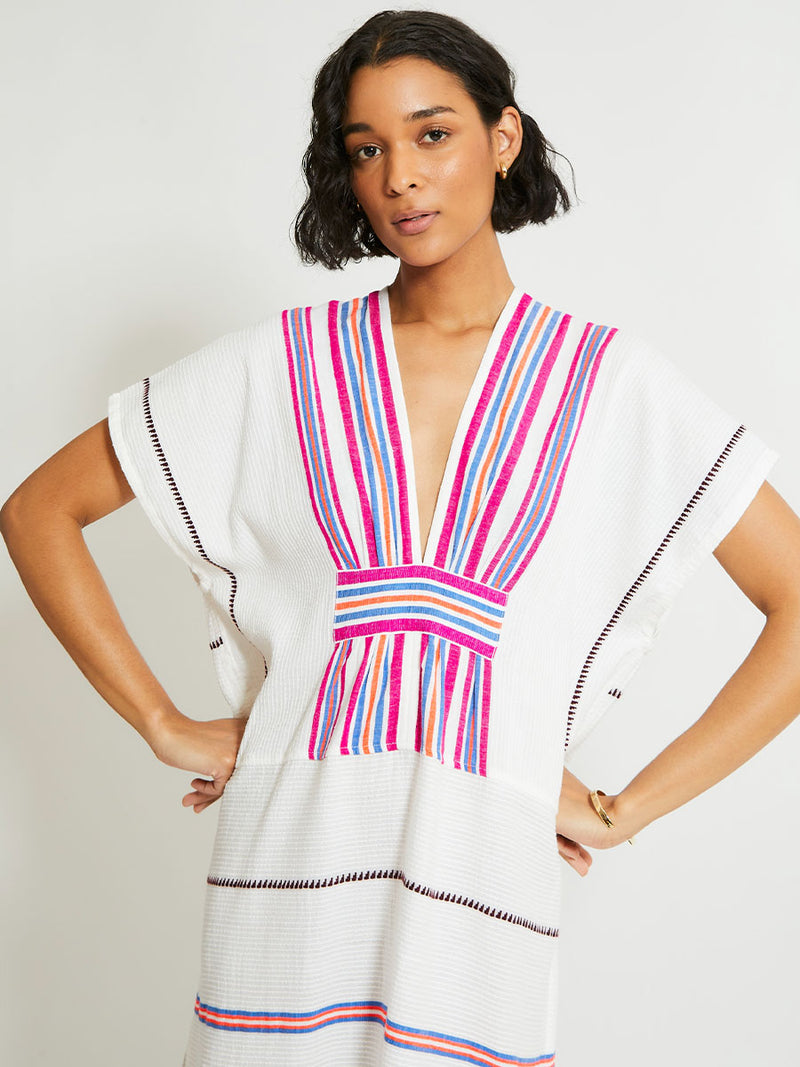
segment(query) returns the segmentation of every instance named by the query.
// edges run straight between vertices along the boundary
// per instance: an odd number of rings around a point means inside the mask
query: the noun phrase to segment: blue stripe
[[[375,483],[375,471],[364,418],[363,398],[361,394],[349,325],[349,312],[354,302],[350,301],[340,304],[340,320],[342,347],[345,356],[344,369],[349,381],[355,425],[360,442],[360,448],[362,463],[368,486],[370,505],[370,514],[373,520],[373,530],[380,562],[385,563],[383,556],[383,539],[380,529],[381,509],[378,505],[378,495]]]
[[[386,593],[397,596],[398,601],[403,600],[398,592],[407,592],[420,591],[429,595],[437,594],[444,599],[473,608],[486,614],[493,615],[500,619],[504,618],[505,608],[481,597],[462,592],[451,587],[409,579],[410,580],[397,580],[366,582],[353,586],[341,586],[336,589],[337,611],[339,602],[346,602],[349,597],[374,596]]]
[[[479,470],[481,459],[486,451],[488,440],[496,426],[498,409],[502,404],[507,391],[507,383],[515,368],[520,351],[535,319],[541,304],[537,301],[523,318],[508,359],[504,366],[495,388],[494,397],[480,427],[480,431],[473,447],[472,457],[469,461],[454,523],[449,552],[451,558],[449,565],[453,569],[458,571],[465,547],[462,543],[465,520],[470,508],[474,484]],[[459,552],[459,562],[453,562],[453,552]]]
[[[398,505],[398,493],[395,477],[392,451],[389,445],[385,397],[383,397],[377,375],[377,361],[374,348],[372,335],[368,327],[369,298],[364,298],[360,309],[359,322],[359,331],[365,356],[364,362],[370,399],[370,407],[377,432],[381,469],[378,475],[382,474],[388,490],[390,509],[390,528],[388,532],[394,562],[403,559],[400,546],[401,526]],[[371,449],[367,447],[366,455],[370,464],[374,464],[375,458]],[[377,521],[382,521],[382,508],[378,508]],[[378,548],[383,555],[385,550],[382,542]],[[360,402],[364,402],[360,391],[357,396]],[[382,562],[389,562],[381,555]]]
[[[384,712],[387,702],[389,679],[389,653],[393,646],[391,641],[387,641],[384,646],[380,680],[380,687],[376,699],[372,744],[374,752],[384,752],[382,736],[383,732]]]
[[[506,568],[507,561],[511,561],[511,567],[505,570],[512,573],[518,562],[534,539],[539,527],[546,517],[550,500],[557,489],[560,471],[571,444],[576,421],[580,413],[582,396],[589,382],[592,358],[596,357],[600,344],[595,348],[594,357],[587,356],[592,348],[592,341],[598,330],[606,331],[608,327],[595,327],[588,336],[579,360],[574,379],[558,424],[555,429],[546,460],[541,472],[539,482],[540,487],[530,504],[520,528],[525,528],[530,516],[535,513],[541,500],[545,501],[537,521],[531,528],[526,537],[513,542],[497,569]],[[557,444],[565,424],[568,428],[559,449]],[[552,470],[556,471],[549,481],[549,488],[546,493],[544,488],[548,481],[548,474]]]
[[[319,424],[319,412],[313,388],[314,381],[313,364],[305,326],[305,318],[301,312],[299,334],[292,328],[293,347],[296,361],[298,354],[305,371],[307,391],[303,387],[295,366],[295,374],[299,394],[301,418],[306,439],[306,448],[319,462],[310,464],[310,472],[320,510],[320,519],[328,525],[328,532],[334,544],[338,546],[346,562],[354,569],[358,564],[351,554],[345,532],[341,527],[330,491],[326,470],[321,428]],[[332,518],[326,523],[326,510],[322,505],[323,499],[327,505],[327,514]],[[323,472],[321,483],[316,468]],[[302,404],[302,398],[307,399],[307,404]]]
[[[427,707],[432,683],[433,659],[433,651],[436,638],[428,634],[425,644],[425,649],[421,679],[421,688],[422,692],[419,707],[421,709]],[[425,724],[423,720],[422,725],[422,745],[424,750]]]
[[[202,1024],[218,1029],[243,1031],[255,1033],[264,1032],[268,1029],[273,1033],[286,1032],[299,1035],[331,1024],[364,1021],[374,1021],[385,1028],[391,1027],[406,1035],[406,1040],[400,1041],[385,1033],[384,1038],[386,1042],[401,1048],[409,1049],[409,1039],[415,1037],[440,1039],[463,1045],[463,1053],[423,1048],[417,1042],[416,1050],[445,1055],[450,1058],[477,1063],[479,1055],[486,1054],[498,1058],[502,1057],[523,1067],[531,1067],[551,1057],[542,1055],[533,1060],[500,1053],[484,1044],[456,1037],[443,1032],[400,1024],[389,1018],[386,1005],[380,1001],[354,1001],[334,1002],[315,1012],[269,1012],[219,1009],[200,1002],[198,997],[195,1013]],[[244,1020],[257,1018],[270,1019],[286,1018],[308,1023],[307,1028],[269,1026],[268,1021],[261,1027],[217,1023],[201,1018],[199,1009]],[[343,1008],[363,1009],[360,1014],[351,1013],[345,1018],[335,1016],[311,1025],[311,1021],[322,1013]],[[375,1014],[375,1009],[380,1009],[387,1018]]]
[[[365,668],[356,702],[352,725],[352,731],[350,739],[350,750],[355,754],[362,754],[360,743],[362,734],[362,725],[365,713],[367,683],[374,660],[374,639],[368,636],[365,644],[364,657],[369,656],[370,661]]]
[[[444,734],[445,712],[446,705],[445,700],[445,685],[446,663],[447,657],[450,650],[450,643],[438,637],[435,639],[440,643],[441,649],[439,676],[439,687],[440,697],[437,708],[436,755],[442,762],[444,751]]]
[[[542,360],[561,316],[559,311],[551,315],[527,368],[523,385],[518,393],[513,406],[513,416],[509,419],[503,435],[502,445],[497,451],[491,466],[488,484],[493,484],[499,467],[505,459],[518,427],[523,408],[529,398],[533,381],[538,374]],[[465,542],[457,556],[456,567],[462,567],[468,547]]]
[[[497,642],[499,630],[490,630],[459,615],[442,610],[420,606],[407,606],[399,605],[395,607],[391,606],[379,609],[348,612],[337,612],[334,623],[336,627],[348,624],[374,620],[378,621],[382,618],[397,618],[420,617],[445,620],[453,629],[483,637],[493,642]]]
[[[396,491],[391,453],[388,446],[385,407],[377,378],[377,366],[372,337],[369,327],[369,299],[364,297],[359,309],[358,328],[364,354],[364,365],[371,413],[376,430],[380,466],[374,472],[375,477],[382,479],[389,491],[390,514],[389,519],[390,527],[379,540],[378,547],[382,562],[386,562],[385,533],[389,534],[390,551],[396,560],[402,558],[398,554],[398,518],[396,506]],[[365,443],[367,461],[372,467],[376,461],[372,443]],[[382,530],[383,508],[379,506],[373,512],[373,518]],[[363,404],[365,399],[360,390],[357,395],[358,404]]]
[[[342,665],[345,659],[346,643],[340,646],[336,662],[329,678],[327,694],[321,709],[324,714],[323,729],[320,734],[317,751],[317,758],[321,758],[320,753],[324,754],[327,750],[335,723],[335,718],[332,713],[333,709],[338,709],[342,698]]]

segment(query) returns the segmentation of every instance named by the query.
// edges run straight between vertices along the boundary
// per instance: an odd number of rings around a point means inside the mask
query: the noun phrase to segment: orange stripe
[[[427,604],[434,606],[442,605],[452,611],[452,602],[444,597],[428,596],[421,594],[405,595],[400,599],[391,595],[377,596],[366,596],[348,600],[346,604],[337,605],[337,612],[348,611],[354,609],[369,608],[373,605],[385,603],[397,603],[401,604],[409,602]],[[499,630],[502,620],[487,616],[483,613],[459,606],[456,614],[474,619],[475,621],[492,625]]]
[[[587,349],[589,356],[586,360],[583,370],[574,380],[571,387],[571,394],[566,408],[562,411],[561,418],[562,425],[556,448],[552,448],[552,442],[548,450],[554,455],[547,470],[544,486],[537,489],[539,500],[536,510],[517,537],[517,541],[523,540],[536,521],[541,511],[545,506],[545,499],[556,470],[556,456],[565,437],[570,420],[570,415],[574,407],[580,400],[580,389],[578,384],[588,374],[592,364],[592,346],[596,347],[602,335],[602,331],[598,331],[595,339]],[[504,578],[505,570],[500,577]]]
[[[293,309],[292,317],[297,354],[296,364],[303,383],[302,395],[309,446],[309,452],[317,481],[317,488],[325,484],[327,480],[320,466],[321,460],[316,447],[317,443],[312,431],[311,405],[312,401],[313,385],[306,376],[306,364],[302,352],[303,347],[300,327],[301,309]],[[349,553],[338,537],[338,524],[329,508],[325,494],[317,491],[316,496],[326,516],[328,529],[343,558],[347,558]]]
[[[472,748],[474,736],[475,718],[474,708],[470,707],[467,732],[467,746],[465,756],[465,761],[466,765],[469,765],[472,752]]]
[[[440,654],[442,645],[442,641],[437,641],[436,646],[435,657],[433,669],[433,684],[432,699],[428,707],[438,708],[439,704],[438,694],[439,686],[439,674]],[[433,756],[432,745],[432,741],[436,717],[434,714],[429,714],[426,729],[425,751],[428,756]]]
[[[364,377],[365,360],[356,321],[358,308],[366,298],[354,299],[350,316],[350,329],[354,347],[357,354],[357,366],[360,380],[361,402],[367,433],[373,453],[378,463],[377,471],[379,475],[377,482],[380,495],[380,509],[383,519],[384,555],[386,559],[390,559],[390,533],[391,527],[389,494],[384,471],[381,462],[381,455],[374,426],[374,421],[370,406],[369,388]]]
[[[387,639],[387,635],[383,634],[378,636],[376,655],[372,665],[371,672],[369,700],[367,702],[367,712],[362,729],[362,752],[367,753],[374,751],[370,746],[370,728],[376,703],[377,689],[379,682],[384,655],[385,646]]]
[[[519,362],[510,387],[506,392],[506,398],[500,413],[494,424],[494,435],[485,453],[478,478],[473,491],[473,501],[468,520],[468,528],[471,528],[479,512],[483,497],[483,487],[489,475],[490,468],[499,446],[499,442],[503,434],[506,412],[516,395],[518,382],[524,372],[530,350],[543,328],[547,317],[551,311],[551,307],[545,307],[541,313],[535,328],[525,347],[523,355]]]

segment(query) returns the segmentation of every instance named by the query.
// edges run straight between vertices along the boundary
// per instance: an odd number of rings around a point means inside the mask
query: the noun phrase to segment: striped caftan
[[[494,327],[457,425],[423,554],[409,428],[385,287],[352,299],[284,310],[214,342],[109,398],[109,424],[118,458],[149,519],[190,569],[204,596],[211,648],[223,694],[236,715],[249,716],[236,767],[224,793],[207,882],[201,965],[185,1060],[186,1067],[422,1065],[426,1052],[456,1064],[549,1066],[555,1062],[561,865],[554,824],[564,761],[624,690],[681,585],[741,516],[778,454],[711,400],[667,358],[630,332],[558,310],[516,286]]]

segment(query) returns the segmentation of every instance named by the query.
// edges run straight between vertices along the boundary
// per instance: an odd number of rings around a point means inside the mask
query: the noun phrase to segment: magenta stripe
[[[403,449],[393,397],[381,326],[380,313],[379,290],[369,293],[369,315],[372,337],[375,348],[376,365],[384,407],[388,432],[391,445],[398,488],[398,499],[396,503],[396,511],[400,519],[403,559],[395,562],[409,564],[413,562],[412,538],[409,518],[410,514],[409,490],[403,455]],[[383,475],[380,456],[376,456],[376,468]],[[387,559],[393,555],[390,544],[387,548]]]
[[[333,671],[329,683],[324,715],[320,749],[320,759],[326,756],[339,715],[344,693],[343,681],[345,676],[346,666],[352,647],[351,642],[345,642],[336,646]]]
[[[400,566],[361,568],[355,570],[340,570],[337,574],[337,586],[357,585],[374,580],[383,581],[394,578],[405,579],[424,578],[440,582],[445,585],[504,607],[507,602],[507,595],[501,590],[472,578],[428,564],[412,564]]]
[[[326,523],[322,519],[317,506],[317,496],[309,463],[308,450],[304,428],[304,418],[301,414],[295,372],[303,374],[298,357],[296,367],[288,323],[290,314],[288,310],[283,312],[283,325],[285,345],[289,364],[289,371],[295,419],[299,435],[302,461],[304,466],[311,503],[319,526],[334,560],[339,560],[339,566],[344,562],[331,539]],[[293,316],[297,312],[291,311]]]
[[[319,425],[321,444],[324,455],[324,469],[321,476],[326,478],[329,492],[334,505],[341,529],[344,534],[353,560],[358,561],[357,550],[350,534],[344,515],[334,475],[319,386],[314,359],[313,339],[311,321],[311,306],[305,308],[306,334],[308,339],[309,355],[313,372],[313,379],[314,399],[319,418]]]
[[[461,658],[461,650],[455,643],[444,647],[445,661],[445,674],[443,698],[440,702],[440,712],[443,721],[442,736],[446,741],[446,730],[448,714],[453,700],[456,676]],[[463,703],[463,691],[462,693],[462,705]]]
[[[460,497],[473,446],[484,419],[492,395],[513,341],[516,335],[525,312],[532,300],[528,294],[523,294],[503,335],[500,346],[493,361],[475,410],[469,425],[462,448],[433,562],[440,567],[446,566],[447,552],[452,536]]]
[[[480,744],[478,774],[485,776],[487,772],[488,735],[489,725],[492,682],[492,664],[487,658],[481,665],[482,674],[481,701]]]
[[[577,425],[574,429],[573,436],[559,476],[558,483],[545,519],[532,544],[519,564],[510,582],[506,583],[505,588],[510,591],[521,576],[538,547],[548,528],[557,505],[574,446],[578,436],[580,428],[601,360],[611,339],[617,331],[614,327],[608,333],[592,363],[589,381],[585,391]]]
[[[317,753],[317,747],[322,709],[322,705],[328,691],[328,685],[331,674],[334,668],[334,663],[337,657],[338,648],[330,658],[326,666],[321,684],[316,699],[309,742],[308,755],[309,759],[318,759]]]
[[[468,611],[448,600],[445,594],[438,593],[434,596],[424,593],[415,595],[416,599],[411,601],[404,595],[395,595],[389,587],[382,591],[361,598],[358,606],[339,603],[335,605],[334,630],[342,633],[350,627],[358,628],[370,621],[380,622],[392,618],[398,619],[407,616],[441,621],[441,615],[446,614],[450,620],[448,624],[469,633],[474,629],[489,631],[488,637],[493,640],[501,631],[502,617],[496,618],[480,612],[480,606],[476,605]]]
[[[511,541],[516,538],[518,530],[525,517],[531,498],[538,489],[541,473],[551,442],[573,384],[573,380],[582,355],[586,339],[593,323],[587,323],[573,356],[567,378],[560,397],[557,409],[552,418],[539,454],[533,475],[520,507],[514,519],[494,556],[484,572],[485,579],[494,574],[495,568],[504,556]],[[496,582],[505,586],[504,579],[505,569],[499,575],[495,575]]]
[[[407,616],[395,619],[386,618],[334,627],[334,639],[338,641],[382,633],[422,632],[436,635],[473,651],[487,658],[493,657],[496,646],[479,638],[435,620]]]
[[[596,345],[602,334],[597,332],[592,342],[588,344],[585,352],[579,347],[576,353],[576,360],[579,358],[582,365],[573,385],[571,385],[567,398],[568,404],[563,422],[568,423],[572,415],[573,408],[586,393],[581,393],[586,377],[591,375],[592,362],[594,357],[592,345]],[[540,519],[541,511],[538,506],[536,511],[528,516],[518,535],[517,543],[522,542],[528,535],[532,527]],[[573,425],[571,432],[570,445],[559,469],[559,479],[567,464],[580,424],[580,417]],[[501,575],[505,574],[513,565],[513,551],[503,565]],[[549,480],[558,460],[554,456],[550,465],[545,472],[545,479]],[[549,525],[548,515],[552,515],[552,509],[548,509],[540,528]],[[557,480],[556,485],[551,502],[558,497],[561,480]],[[553,423],[548,434],[548,443],[557,426]],[[541,541],[541,536],[536,536],[534,550]],[[531,553],[526,553],[526,561],[530,558]],[[517,565],[521,566],[523,562],[519,561]],[[537,491],[541,488],[536,484]],[[514,580],[518,580],[519,574]]]
[[[416,705],[417,709],[415,735],[415,751],[422,752],[424,709],[423,676],[423,669],[427,659],[428,649],[433,639],[430,635],[423,633],[420,639],[420,664],[418,674],[417,694]]]
[[[364,643],[360,661],[347,704],[340,745],[341,755],[350,754],[356,751],[357,746],[351,736],[352,724],[357,708],[357,703],[363,687],[364,680],[371,658],[372,637],[367,637]]]
[[[529,428],[537,410],[552,369],[560,351],[572,317],[565,314],[549,344],[547,352],[542,362],[509,451],[487,501],[483,508],[480,523],[474,535],[472,547],[464,568],[465,573],[475,576],[485,544],[494,524],[497,510],[525,444]]]
[[[311,307],[292,309],[292,330],[289,329],[289,311],[284,311],[282,317],[294,411],[300,446],[313,511],[334,562],[340,567],[348,562],[348,548],[352,559],[357,560],[357,553],[345,521],[333,473],[315,367],[310,315],[311,311]],[[326,478],[331,497],[340,525],[329,514],[324,519],[320,511],[320,505],[324,506],[324,498],[317,490],[316,476],[309,461],[309,445],[313,448],[321,469],[320,477]],[[298,320],[301,310],[305,311],[307,341],[312,380],[311,385],[307,377]],[[316,452],[309,405],[312,391],[318,420],[320,444],[324,454],[321,458]],[[297,374],[301,379],[303,394],[302,406],[298,392]],[[340,528],[346,540],[346,548],[339,538]],[[293,351],[292,336],[294,336],[297,351]]]
[[[365,482],[362,457],[358,445],[355,424],[339,340],[339,301],[331,300],[328,306],[328,329],[335,382],[344,425],[349,456],[357,490],[362,517],[362,523],[368,559],[372,565],[377,565],[380,557],[377,548],[369,495]],[[358,310],[359,300],[351,301],[352,309]],[[363,395],[360,402],[365,403]]]
[[[464,683],[464,690],[459,711],[459,730],[455,738],[454,765],[461,771],[464,767],[464,733],[466,729],[466,720],[469,713],[469,699],[475,687],[475,656],[469,656]]]
[[[402,673],[404,653],[404,637],[401,632],[392,639],[392,656],[390,666],[389,695],[389,707],[386,731],[386,747],[394,751],[397,747],[397,736],[402,690]]]
[[[443,740],[446,745],[447,739],[448,722],[451,710],[454,710],[454,714],[458,714],[458,709],[463,708],[468,689],[462,684],[459,700],[455,694],[441,707]],[[463,658],[467,664],[467,675],[469,675],[469,664],[474,663],[476,656],[470,649],[463,652],[458,646],[452,646],[447,650],[448,654],[447,670],[450,670],[451,656],[455,665],[450,686],[451,693],[454,688],[454,682],[457,669]]]

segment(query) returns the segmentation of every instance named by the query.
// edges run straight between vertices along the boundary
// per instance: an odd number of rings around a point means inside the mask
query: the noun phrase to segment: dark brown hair
[[[294,222],[294,239],[304,263],[320,262],[329,269],[341,269],[349,260],[394,255],[377,237],[365,215],[359,209],[350,186],[351,164],[344,147],[341,125],[352,75],[361,66],[376,66],[404,56],[424,57],[457,76],[477,107],[487,129],[499,120],[504,106],[515,106],[522,117],[523,137],[520,153],[509,168],[507,180],[497,180],[491,223],[497,232],[511,232],[530,223],[542,224],[572,207],[567,193],[551,162],[550,155],[559,155],[543,135],[534,119],[520,110],[514,99],[515,75],[498,50],[458,18],[424,10],[396,11],[386,10],[371,17],[328,57],[316,75],[312,98],[311,140],[303,156],[303,169],[309,193]]]

